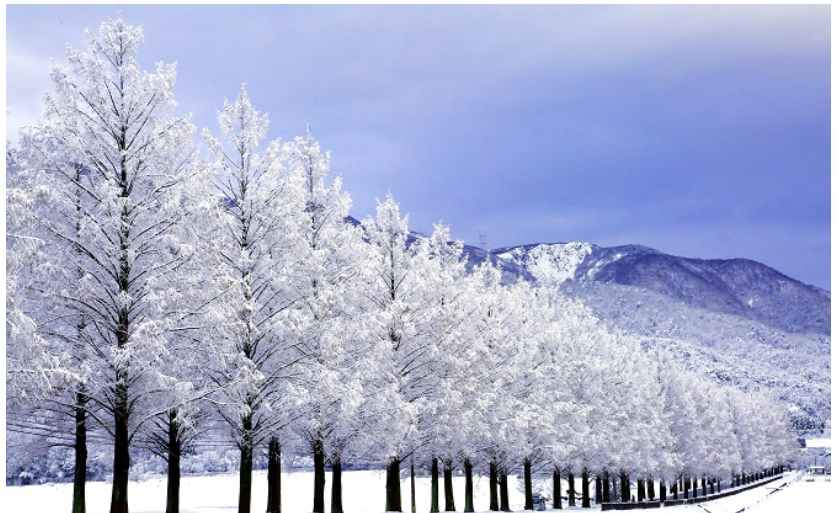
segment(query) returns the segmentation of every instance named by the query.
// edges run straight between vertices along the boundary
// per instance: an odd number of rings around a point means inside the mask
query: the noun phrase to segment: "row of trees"
[[[379,203],[375,214],[358,224],[348,217],[351,201],[339,178],[330,177],[330,160],[310,133],[287,141],[265,142],[269,119],[253,107],[245,88],[219,112],[217,132],[203,131],[203,144],[197,144],[193,125],[175,112],[175,67],[163,64],[146,71],[136,62],[143,31],[120,20],[104,22],[83,51],[69,50],[66,62],[52,71],[53,90],[46,100],[43,121],[23,132],[19,147],[9,155],[7,294],[8,386],[15,409],[52,416],[47,424],[11,414],[10,429],[47,436],[75,448],[73,513],[83,513],[88,443],[113,446],[112,513],[127,513],[131,448],[151,450],[168,463],[167,513],[179,511],[180,457],[199,439],[235,444],[240,453],[239,512],[250,512],[254,451],[268,451],[269,513],[280,511],[281,453],[308,454],[315,470],[313,512],[323,513],[326,467],[332,469],[332,513],[341,513],[341,468],[346,461],[383,462],[387,472],[385,510],[400,511],[402,469],[428,466],[432,481],[432,511],[438,511],[438,478],[442,469],[446,511],[454,509],[451,474],[460,469],[466,475],[466,511],[473,511],[472,476],[476,471],[490,475],[492,509],[509,509],[507,474],[523,472],[527,508],[532,508],[532,473],[544,470],[567,476],[572,498],[575,474],[583,476],[583,504],[588,506],[588,479],[619,475],[628,492],[630,479],[690,479],[749,474],[784,462],[792,445],[782,409],[767,397],[726,388],[685,372],[664,355],[645,353],[634,339],[608,330],[582,304],[561,294],[551,261],[533,267],[537,282],[507,282],[489,259],[470,266],[446,227],[437,225],[429,237],[415,236],[392,196]]]

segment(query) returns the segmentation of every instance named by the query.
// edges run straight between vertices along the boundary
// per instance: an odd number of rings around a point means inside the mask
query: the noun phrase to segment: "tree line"
[[[783,407],[760,392],[735,390],[684,370],[668,355],[643,350],[636,339],[608,328],[582,304],[559,291],[558,265],[546,256],[530,266],[536,281],[509,280],[491,258],[471,264],[447,227],[437,224],[427,237],[414,233],[393,196],[380,201],[374,214],[359,223],[349,219],[351,197],[330,170],[330,158],[310,132],[287,140],[266,141],[269,117],[254,108],[244,84],[235,100],[222,104],[216,129],[198,132],[189,119],[177,113],[174,64],[145,69],[136,61],[144,32],[120,20],[108,20],[51,72],[52,86],[40,121],[22,131],[19,144],[9,153],[7,206],[7,380],[10,404],[33,417],[10,417],[10,429],[40,435],[73,448],[75,459],[72,513],[84,513],[88,443],[105,444],[113,450],[111,513],[127,513],[131,451],[150,451],[168,462],[166,513],[178,512],[181,456],[207,438],[236,447],[240,454],[238,512],[250,512],[254,457],[264,450],[268,458],[268,513],[280,512],[282,454],[308,455],[314,468],[313,513],[324,513],[326,469],[331,469],[331,513],[342,513],[342,464],[355,461],[380,461],[386,471],[385,511],[402,511],[402,475],[420,466],[432,476],[431,512],[455,510],[452,474],[465,474],[465,511],[474,511],[473,475],[489,475],[491,510],[509,510],[508,474],[523,474],[527,509],[532,509],[533,473],[552,472],[557,506],[564,477],[572,503],[576,476],[582,476],[582,505],[590,506],[589,481],[595,480],[597,500],[629,499],[630,481],[635,479],[638,499],[654,496],[653,481],[694,489],[733,476],[737,483],[788,461],[793,445]],[[38,414],[52,415],[46,425],[32,421]],[[441,472],[444,504],[438,501]]]

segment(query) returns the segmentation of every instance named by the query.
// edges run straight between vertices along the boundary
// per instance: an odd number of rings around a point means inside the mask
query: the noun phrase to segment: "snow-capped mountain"
[[[822,289],[802,283],[756,261],[745,259],[701,259],[676,256],[638,245],[603,247],[584,242],[569,242],[549,244],[533,244],[492,250],[491,254],[502,262],[518,268],[522,276],[529,277],[533,251],[548,255],[567,280],[581,282],[593,281],[632,286],[656,292],[688,305],[756,320],[788,332],[830,334],[830,293]]]

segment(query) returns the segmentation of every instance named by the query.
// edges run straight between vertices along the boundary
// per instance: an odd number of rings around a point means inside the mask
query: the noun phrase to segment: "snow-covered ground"
[[[836,486],[833,482],[827,481],[822,477],[813,482],[808,482],[803,479],[798,479],[791,482],[789,486],[773,494],[765,496],[756,504],[747,509],[747,513],[813,512],[834,511],[839,503]]]
[[[236,511],[238,488],[238,475],[233,473],[215,475],[183,477],[181,485],[181,512],[186,513],[228,513]],[[6,487],[0,511],[11,512],[25,511],[40,512],[69,510],[72,496],[72,485],[67,483],[41,485]],[[344,513],[370,513],[384,510],[385,475],[383,471],[345,471],[343,475],[344,498]],[[282,505],[284,513],[304,513],[312,511],[313,474],[309,472],[293,472],[282,474]],[[164,477],[132,482],[128,490],[129,508],[132,513],[159,513],[165,509],[166,482]],[[87,513],[107,513],[110,499],[110,482],[92,482],[87,485]],[[266,511],[267,487],[266,471],[254,472],[252,512]],[[419,476],[416,480],[417,492],[417,512],[428,512],[430,500],[430,478]],[[474,480],[476,509],[487,510],[489,506],[488,477]],[[514,476],[509,481],[512,509],[523,509],[524,499]],[[462,477],[454,477],[455,502],[459,511],[463,509],[464,481]],[[402,481],[403,511],[410,512],[410,481],[406,479]],[[330,487],[331,475],[327,471],[326,510],[330,508]],[[440,484],[440,508],[443,506],[442,474]]]
[[[815,482],[805,482],[798,473],[789,473],[782,480],[729,497],[712,502],[667,508],[667,513],[785,513],[810,513],[834,511],[836,495],[832,484],[821,479]],[[181,486],[182,513],[230,513],[236,510],[238,483],[236,473],[218,475],[184,477]],[[2,511],[15,512],[22,511],[41,512],[69,510],[72,493],[71,483],[6,487],[2,499]],[[344,509],[346,513],[375,513],[383,510],[385,477],[383,471],[346,471],[343,476],[344,488]],[[313,477],[311,472],[292,472],[283,475],[282,491],[283,511],[287,513],[305,513],[311,511]],[[129,505],[132,513],[158,513],[163,511],[166,491],[165,479],[161,477],[142,481],[132,481],[129,490]],[[107,513],[111,486],[105,482],[88,483],[88,513]],[[265,512],[267,487],[265,472],[255,472],[252,511]],[[429,510],[430,479],[420,476],[417,480],[417,512],[424,513]],[[475,479],[475,491],[476,511],[488,510],[488,478]],[[523,509],[523,495],[514,476],[510,478],[511,507],[515,510]],[[462,477],[454,477],[456,507],[462,512],[464,483]],[[403,511],[410,512],[409,480],[403,480]],[[536,488],[547,490],[548,480],[536,480]],[[327,475],[326,506],[329,511],[329,475]],[[440,507],[444,506],[440,489]]]
[[[801,473],[793,472],[785,475],[783,479],[726,498],[704,503],[667,508],[667,513],[745,513],[811,513],[835,511],[837,498],[833,484],[821,477],[815,482],[806,482]]]

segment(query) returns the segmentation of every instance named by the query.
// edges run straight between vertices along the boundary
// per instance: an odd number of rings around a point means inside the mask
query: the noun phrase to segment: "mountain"
[[[830,334],[830,294],[825,290],[799,282],[762,263],[746,259],[703,259],[674,256],[640,245],[602,247],[584,242],[547,244],[532,244],[491,250],[491,254],[502,262],[518,268],[521,276],[531,280],[529,269],[534,249],[550,255],[553,263],[567,273],[567,280],[582,282],[603,282],[636,287],[659,293],[682,303],[716,312],[731,314],[758,321],[788,332]]]

